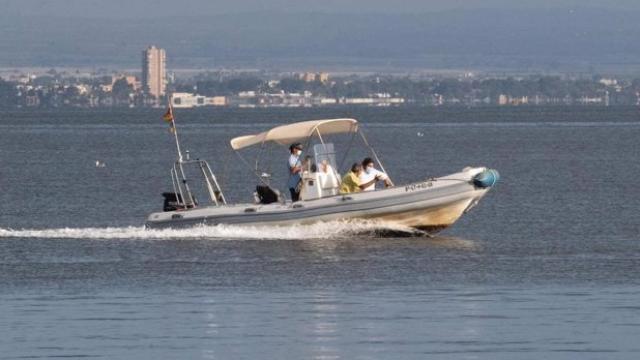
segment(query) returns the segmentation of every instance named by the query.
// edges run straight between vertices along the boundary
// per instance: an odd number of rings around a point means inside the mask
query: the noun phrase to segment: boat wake
[[[227,240],[251,239],[258,240],[293,240],[316,239],[331,239],[348,238],[355,235],[366,235],[379,237],[418,236],[428,236],[428,234],[408,227],[369,221],[360,221],[340,222],[336,221],[306,225],[284,226],[238,226],[230,225],[200,226],[182,229],[146,229],[142,227],[107,227],[36,229],[10,229],[0,228],[0,239],[5,238],[71,239],[101,239],[174,240],[179,239],[188,240],[200,239]]]

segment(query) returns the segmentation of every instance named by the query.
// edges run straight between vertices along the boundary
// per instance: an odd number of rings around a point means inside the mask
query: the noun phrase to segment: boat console
[[[312,200],[322,198],[324,197],[337,195],[339,191],[339,180],[337,174],[331,169],[327,173],[320,171],[314,172],[304,171],[302,177],[301,200]]]
[[[300,191],[301,200],[312,200],[339,194],[340,181],[340,177],[336,170],[336,160],[334,144],[330,143],[320,143],[313,146],[312,150],[314,163],[307,162],[307,164],[303,164],[304,169],[302,175],[301,193]]]

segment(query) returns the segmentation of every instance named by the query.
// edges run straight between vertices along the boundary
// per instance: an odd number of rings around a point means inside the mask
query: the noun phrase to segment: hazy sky
[[[361,64],[365,61],[376,66],[397,61],[396,67],[410,66],[423,67],[555,69],[562,64],[588,66],[640,66],[640,43],[636,37],[640,32],[640,0],[306,0],[0,0],[0,66],[138,66],[141,49],[152,43],[168,49],[173,66],[193,67],[238,66],[260,67],[269,64],[285,67],[295,66]]]
[[[569,7],[598,7],[612,9],[640,9],[640,1],[636,0],[0,0],[0,10],[2,15],[40,15],[96,17],[111,17],[126,18],[146,16],[193,15],[208,15],[233,12],[266,11],[310,12],[314,11],[331,12],[423,12],[462,9],[487,8],[523,8],[534,7],[538,8]]]

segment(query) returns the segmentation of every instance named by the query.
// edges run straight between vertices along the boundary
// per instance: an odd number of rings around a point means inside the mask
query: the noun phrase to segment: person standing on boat
[[[289,177],[287,185],[289,189],[291,196],[292,202],[295,202],[299,200],[300,192],[300,184],[301,180],[302,164],[300,159],[302,152],[303,146],[299,143],[294,143],[289,147],[290,151],[290,156],[288,161],[289,171]]]
[[[362,172],[362,165],[358,163],[354,163],[351,168],[351,171],[346,174],[342,179],[340,189],[340,194],[345,194],[363,191],[370,186],[374,186],[377,181],[382,180],[377,176],[373,176],[375,177],[366,183],[362,183],[360,176]]]
[[[367,191],[375,191],[375,183],[378,181],[384,181],[385,187],[390,187],[394,185],[389,178],[388,175],[381,171],[375,169],[373,159],[366,157],[362,162],[362,170],[359,175],[360,182],[363,184],[371,184],[366,186],[367,187],[362,190]]]

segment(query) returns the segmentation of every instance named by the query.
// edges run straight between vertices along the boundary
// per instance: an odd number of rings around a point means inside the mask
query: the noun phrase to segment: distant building
[[[90,89],[88,85],[84,84],[75,84],[77,85],[73,85],[77,90],[80,95],[87,95],[90,93]]]
[[[578,99],[577,98],[577,102],[583,105],[596,104],[601,104],[605,102],[605,101],[604,97],[598,97],[584,96]]]
[[[435,93],[433,95],[429,96],[425,99],[425,102],[434,106],[440,106],[444,104],[444,98],[441,94]]]
[[[159,98],[165,95],[167,82],[166,75],[166,54],[164,49],[158,48],[152,46],[143,51],[142,56],[142,84],[144,92],[156,98]]]
[[[306,82],[319,82],[324,83],[328,82],[329,78],[329,74],[324,72],[316,73],[311,72],[308,72],[304,73],[298,74],[298,78]]]
[[[320,72],[322,73],[318,73],[316,77],[316,80],[322,83],[324,83],[328,82],[329,78],[329,74],[324,72]]]
[[[342,104],[355,105],[385,106],[400,105],[405,103],[405,99],[387,96],[388,97],[379,97],[380,94],[374,94],[374,97],[362,98],[341,98],[338,102]]]
[[[307,72],[308,73],[303,73],[299,75],[299,78],[304,81],[307,82],[314,82],[316,78],[316,74],[315,73]]]
[[[99,86],[102,92],[108,93],[112,92],[113,88],[113,85],[111,84],[104,84]]]
[[[238,93],[238,97],[243,98],[255,98],[257,94],[256,95],[256,91],[242,91]]]
[[[135,91],[139,90],[142,85],[141,84],[136,78],[135,76],[129,75],[122,75],[118,76],[112,76],[111,89],[117,80],[124,79],[127,83],[127,84],[131,86],[133,91]]]
[[[40,99],[37,95],[33,94],[28,94],[30,95],[26,95],[25,100],[26,106],[29,107],[36,107],[40,105]]]
[[[333,105],[337,104],[337,99],[333,98],[319,98],[319,105]]]
[[[513,105],[525,105],[529,103],[529,101],[528,96],[524,96],[520,97],[510,98],[512,106]]]
[[[189,108],[205,106],[226,106],[228,102],[227,103],[227,98],[223,96],[207,97],[195,94],[187,93],[171,93],[171,103],[174,108]]]
[[[599,80],[599,84],[600,83],[606,86],[614,86],[618,84],[617,80],[612,78],[603,78]]]
[[[529,99],[528,96],[516,97],[512,97],[507,95],[501,94],[498,98],[498,105],[504,106],[505,105],[525,105],[529,103]],[[537,99],[534,101],[538,101]]]

